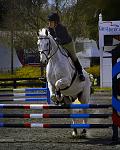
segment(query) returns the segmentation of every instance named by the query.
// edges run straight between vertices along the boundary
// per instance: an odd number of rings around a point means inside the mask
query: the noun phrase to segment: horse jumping
[[[90,96],[90,86],[91,84],[90,79],[88,74],[84,69],[83,72],[85,77],[85,81],[80,81],[78,74],[70,58],[65,49],[63,49],[61,45],[57,44],[56,42],[46,29],[45,28],[39,31],[38,41],[37,43],[38,45],[38,49],[40,53],[40,61],[47,64],[46,70],[46,74],[48,85],[50,92],[50,96],[52,101],[57,102],[55,101],[60,101],[64,99],[64,103],[67,104],[73,103],[72,102],[73,100],[78,99],[82,104],[86,104],[89,102]],[[76,136],[78,134],[76,129],[75,128],[72,134],[72,135]],[[86,123],[87,123],[87,119],[84,119],[83,122]],[[73,120],[73,124],[74,124],[76,120],[74,118]],[[86,113],[86,111],[84,108],[83,113]],[[57,95],[56,93],[57,90]]]

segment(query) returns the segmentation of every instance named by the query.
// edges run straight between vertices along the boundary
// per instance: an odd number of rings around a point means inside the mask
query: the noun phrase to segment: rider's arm
[[[56,38],[56,34],[54,29],[49,27],[48,28],[48,29],[50,33],[50,35],[54,38]]]
[[[72,39],[70,35],[69,35],[67,30],[66,27],[65,27],[61,25],[60,25],[55,29],[56,33],[56,39],[58,43],[62,45],[67,44],[73,41],[72,40]]]

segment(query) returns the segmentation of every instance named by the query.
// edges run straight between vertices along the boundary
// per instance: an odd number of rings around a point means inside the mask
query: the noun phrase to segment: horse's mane
[[[47,37],[48,37],[55,43],[56,43],[53,39],[53,38],[50,34],[49,30],[46,28],[41,28],[43,29],[39,29],[39,37],[44,37],[42,38]]]

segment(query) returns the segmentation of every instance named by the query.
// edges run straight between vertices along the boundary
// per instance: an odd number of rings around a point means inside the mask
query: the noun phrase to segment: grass
[[[98,87],[94,87],[94,90],[97,91],[112,91],[112,87],[102,87],[104,88]]]

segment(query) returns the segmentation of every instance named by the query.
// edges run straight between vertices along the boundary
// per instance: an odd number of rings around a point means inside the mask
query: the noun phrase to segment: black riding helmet
[[[58,14],[56,13],[52,13],[48,15],[48,21],[53,21],[60,22],[60,18]]]

